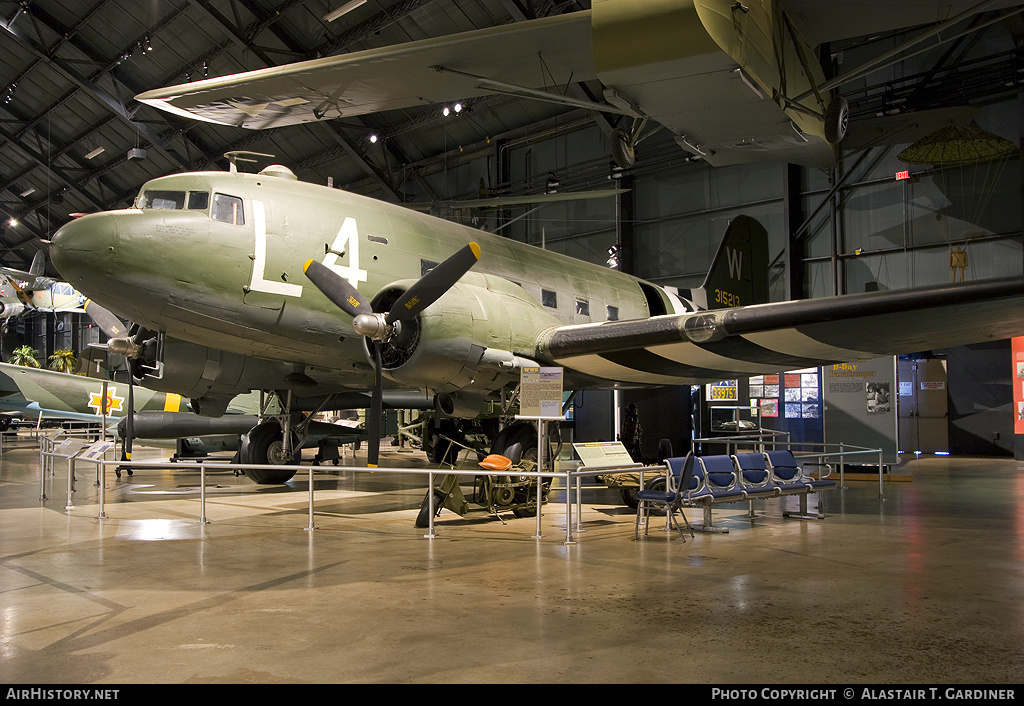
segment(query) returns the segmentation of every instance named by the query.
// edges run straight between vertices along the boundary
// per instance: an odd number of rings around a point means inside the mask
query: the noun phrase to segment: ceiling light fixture
[[[20,198],[24,198],[30,195],[35,192],[35,188],[34,187],[30,187],[24,191],[20,193]]]
[[[91,151],[84,156],[85,159],[90,160],[98,156],[104,152],[105,148],[101,146]]]
[[[342,16],[366,3],[366,0],[350,0],[350,1],[323,16],[322,20],[325,22],[332,22]]]

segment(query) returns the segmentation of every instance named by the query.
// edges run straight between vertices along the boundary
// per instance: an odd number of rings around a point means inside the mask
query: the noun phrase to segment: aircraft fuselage
[[[335,380],[351,378],[352,386],[364,386],[369,368],[362,338],[354,333],[350,320],[303,276],[303,264],[312,257],[335,270],[369,298],[406,287],[469,241],[478,241],[483,255],[457,285],[419,315],[418,340],[404,342],[417,350],[384,370],[401,385],[448,390],[472,389],[481,394],[498,388],[511,372],[491,365],[498,359],[537,359],[536,344],[543,330],[557,325],[633,319],[684,310],[680,301],[662,289],[627,275],[369,198],[297,180],[283,167],[256,174],[213,172],[180,174],[152,180],[143,187],[133,208],[85,216],[64,226],[53,238],[51,260],[68,281],[103,306],[132,321],[189,342],[247,356],[299,364],[314,378],[328,370]]]

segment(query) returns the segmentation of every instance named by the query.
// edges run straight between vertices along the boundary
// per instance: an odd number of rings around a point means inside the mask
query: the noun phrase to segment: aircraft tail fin
[[[769,302],[767,231],[758,221],[748,216],[739,215],[729,225],[703,284],[699,289],[691,290],[691,300],[702,308],[711,309],[765,303]]]
[[[39,250],[34,255],[30,266],[29,273],[36,277],[44,276],[46,263],[45,262],[45,255],[43,251]]]

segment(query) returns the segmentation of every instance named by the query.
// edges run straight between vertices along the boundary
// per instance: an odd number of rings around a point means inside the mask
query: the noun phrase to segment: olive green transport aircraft
[[[50,257],[62,276],[99,304],[85,309],[135,321],[131,329],[98,321],[111,337],[108,348],[131,358],[137,379],[150,388],[183,394],[200,415],[220,416],[234,396],[254,389],[276,393],[286,413],[255,427],[243,441],[242,463],[280,464],[295,458],[309,418],[295,412],[367,407],[368,464],[377,464],[381,406],[433,409],[454,428],[463,420],[493,419],[507,413],[524,366],[562,365],[567,388],[681,385],[1024,335],[1024,277],[766,304],[765,230],[754,220],[740,215],[732,222],[703,288],[678,292],[629,275],[339,189],[301,182],[286,168],[275,164],[255,174],[236,171],[175,174],[147,182],[131,208],[87,215],[62,226],[52,239]],[[522,422],[498,431],[491,422],[478,422],[499,453],[536,438]],[[260,482],[285,482],[293,472],[254,468],[249,477]]]
[[[689,384],[1011,337],[1024,333],[1024,277],[764,304],[763,227],[746,217],[734,218],[704,287],[682,292],[380,201],[299,180],[283,165],[245,173],[231,171],[175,174],[147,182],[131,208],[85,216],[65,225],[53,237],[50,256],[59,273],[98,305],[93,313],[111,338],[111,350],[128,354],[146,387],[182,393],[200,415],[219,416],[235,395],[251,390],[274,391],[286,412],[248,432],[240,456],[256,482],[285,482],[293,473],[255,466],[293,460],[307,430],[299,411],[346,408],[357,397],[367,407],[368,465],[377,464],[382,406],[431,408],[449,437],[470,428],[486,434],[492,450],[515,458],[537,437],[523,421],[499,430],[491,420],[509,415],[523,367],[562,365],[568,388]],[[188,117],[258,130],[497,93],[559,102],[632,121],[611,134],[615,159],[628,167],[648,125],[670,130],[681,148],[714,165],[769,158],[811,166],[832,166],[847,125],[844,105],[830,98],[839,82],[825,80],[812,52],[828,39],[943,20],[841,79],[859,78],[926,45],[972,14],[1013,3],[952,0],[936,3],[691,0],[594,0],[590,10],[159,89],[137,96],[148,105]],[[1017,6],[985,21],[989,23],[1020,12]],[[126,331],[116,317],[135,322]]]

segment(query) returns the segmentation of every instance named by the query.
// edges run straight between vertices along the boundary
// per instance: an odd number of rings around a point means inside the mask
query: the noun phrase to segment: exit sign
[[[910,177],[909,170],[903,170],[896,172],[896,180],[908,180]]]

